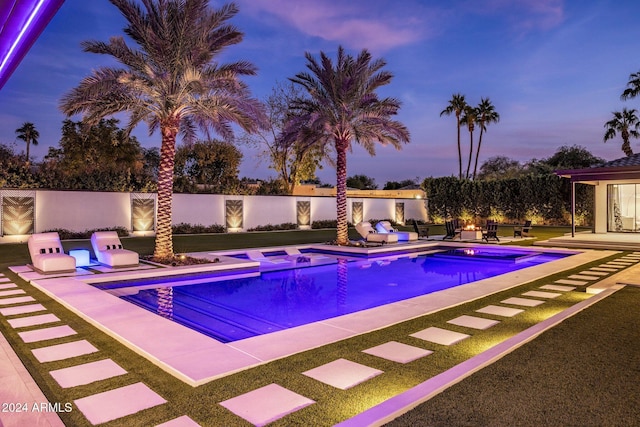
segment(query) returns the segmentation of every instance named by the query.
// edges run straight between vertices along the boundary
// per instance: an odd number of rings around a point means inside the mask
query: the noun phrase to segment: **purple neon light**
[[[65,0],[1,0],[0,5],[0,89],[1,89],[34,43]]]

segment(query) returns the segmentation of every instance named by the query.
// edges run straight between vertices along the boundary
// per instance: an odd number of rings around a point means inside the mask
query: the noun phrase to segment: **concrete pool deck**
[[[192,386],[200,385],[220,377],[287,356],[382,328],[470,301],[584,264],[613,255],[618,252],[585,250],[577,254],[541,265],[394,303],[293,328],[224,344],[197,332],[122,300],[115,296],[91,286],[91,283],[148,277],[159,272],[146,270],[84,276],[32,280],[31,284],[104,332],[118,340],[166,371]],[[381,247],[375,253],[382,254],[389,249]],[[189,268],[179,268],[180,273],[191,272]],[[238,264],[230,264],[226,267],[238,269]],[[157,341],[156,336],[164,336],[165,340]],[[246,267],[251,263],[240,259]],[[368,255],[375,248],[367,248]],[[216,257],[223,257],[222,253],[216,253]],[[553,248],[551,251],[566,252]],[[528,250],[543,250],[537,247]]]

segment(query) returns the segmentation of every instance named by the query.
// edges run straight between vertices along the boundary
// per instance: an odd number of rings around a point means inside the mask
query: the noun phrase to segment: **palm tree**
[[[484,132],[487,130],[487,126],[492,123],[498,123],[500,119],[500,115],[496,112],[494,107],[489,98],[481,98],[481,101],[476,109],[477,111],[477,122],[480,128],[480,132],[475,161],[473,175],[472,179],[475,181],[477,169],[479,156]]]
[[[135,0],[109,0],[117,7],[128,23],[123,31],[137,44],[137,48],[128,46],[123,37],[111,37],[109,42],[87,41],[82,44],[86,52],[109,55],[116,59],[123,67],[99,67],[61,100],[61,110],[69,116],[80,113],[88,124],[98,123],[101,118],[121,112],[129,113],[128,132],[141,122],[148,124],[150,133],[161,130],[161,156],[158,177],[158,212],[154,258],[173,258],[171,219],[176,136],[181,133],[187,142],[196,140],[196,130],[201,129],[209,140],[211,130],[228,140],[233,137],[232,124],[237,124],[247,132],[254,132],[264,119],[264,109],[258,101],[250,97],[249,90],[239,77],[243,75],[254,75],[256,70],[252,64],[243,61],[220,65],[213,60],[224,48],[239,43],[244,35],[227,22],[239,11],[233,2],[215,10],[208,6],[209,0],[142,0],[142,7]]]
[[[26,145],[26,158],[25,165],[29,167],[30,159],[30,145],[32,144],[36,147],[38,144],[39,133],[36,129],[34,124],[29,122],[24,122],[20,128],[16,129],[17,138],[25,141]]]
[[[456,118],[457,128],[457,141],[458,147],[459,169],[459,178],[462,179],[462,165],[461,142],[460,134],[461,122],[461,116],[467,104],[465,100],[465,96],[459,93],[452,95],[452,99],[449,101],[449,105],[440,113],[440,116],[447,115],[455,114]]]
[[[625,100],[636,97],[640,94],[640,70],[639,72],[630,74],[628,84],[627,82],[627,87],[623,92],[621,96],[622,99]]]
[[[477,120],[478,113],[476,108],[467,105],[464,109],[464,116],[460,119],[460,123],[466,125],[468,129],[470,136],[470,141],[469,154],[467,168],[465,174],[465,179],[469,179],[470,172],[470,168],[473,155],[473,134]]]
[[[309,53],[305,53],[308,71],[297,74],[291,81],[302,86],[308,93],[308,97],[298,99],[293,105],[296,111],[293,117],[297,123],[293,127],[299,129],[298,138],[304,141],[313,140],[315,146],[324,147],[333,145],[336,155],[336,165],[337,245],[348,245],[346,184],[347,172],[346,152],[352,149],[352,141],[361,144],[371,155],[375,155],[375,141],[384,145],[389,144],[400,150],[402,143],[409,143],[409,132],[403,124],[390,118],[397,114],[401,104],[397,99],[389,98],[379,99],[376,90],[380,87],[390,83],[394,75],[381,69],[387,64],[383,59],[372,60],[371,54],[364,48],[355,58],[345,53],[343,46],[339,46],[335,65],[324,52],[320,52],[320,62]]]
[[[640,122],[635,109],[628,110],[623,108],[622,112],[617,111],[613,112],[613,119],[605,123],[604,127],[607,129],[604,138],[604,142],[615,137],[617,132],[620,132],[623,141],[622,150],[627,156],[632,156],[633,152],[630,145],[630,137],[639,138],[640,134],[639,130],[640,126]]]

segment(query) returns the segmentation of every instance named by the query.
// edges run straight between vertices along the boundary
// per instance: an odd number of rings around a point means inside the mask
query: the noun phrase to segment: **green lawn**
[[[538,322],[587,298],[585,292],[570,292],[513,318],[503,319],[500,324],[488,330],[476,333],[470,338],[452,347],[429,345],[408,335],[431,326],[445,327],[456,330],[455,326],[446,324],[447,320],[510,297],[590,267],[586,265],[465,304],[275,361],[219,379],[198,387],[191,387],[174,378],[128,348],[95,328],[17,277],[6,268],[10,265],[28,263],[26,245],[0,245],[0,270],[78,333],[78,337],[89,340],[100,352],[78,358],[41,364],[33,357],[31,350],[43,344],[25,344],[8,324],[4,317],[0,317],[0,324],[5,335],[50,402],[70,402],[81,397],[141,381],[166,399],[169,403],[102,425],[106,427],[126,425],[131,427],[154,425],[185,414],[204,426],[237,426],[248,425],[217,403],[265,385],[276,383],[317,402],[272,424],[276,426],[304,425],[329,426],[350,417],[438,374],[533,325]],[[275,232],[192,236],[175,236],[175,250],[187,252],[329,241],[333,239],[335,230]],[[348,390],[339,390],[301,375],[304,371],[339,358],[343,358],[382,370],[384,374]],[[87,385],[63,390],[52,378],[49,371],[109,357],[125,369],[129,374]],[[434,354],[404,365],[367,355],[361,351],[391,340],[437,350]],[[124,239],[125,247],[147,254],[153,250],[153,238]],[[80,411],[59,414],[67,426],[90,426]],[[567,232],[567,228],[539,228],[533,233],[545,238]],[[88,246],[88,241],[66,241],[65,248]],[[75,337],[48,341],[46,345],[72,341]]]

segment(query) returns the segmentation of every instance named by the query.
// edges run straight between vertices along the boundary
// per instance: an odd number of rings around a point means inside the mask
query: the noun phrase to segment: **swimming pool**
[[[211,274],[159,280],[143,280],[101,283],[94,285],[121,298],[220,341],[227,343],[323,320],[419,296],[552,261],[570,255],[566,253],[545,253],[515,249],[451,248],[428,254],[413,253],[401,256],[350,260],[342,259],[332,264],[267,272],[232,275]]]

